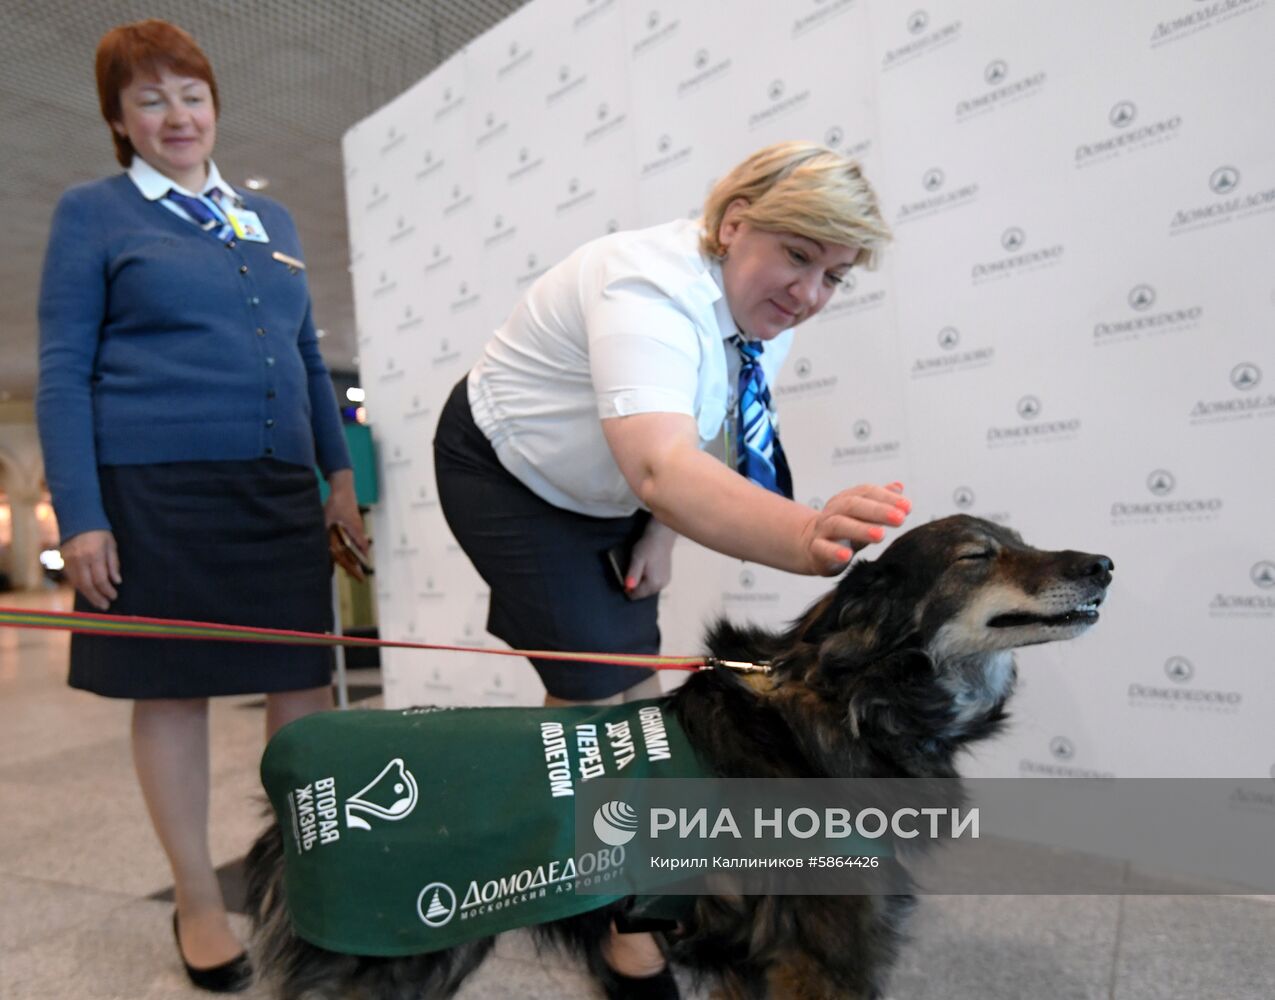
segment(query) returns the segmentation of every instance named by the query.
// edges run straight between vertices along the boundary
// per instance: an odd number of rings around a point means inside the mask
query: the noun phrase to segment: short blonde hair
[[[749,204],[740,217],[759,229],[775,232],[791,232],[822,242],[863,248],[854,264],[873,270],[879,265],[881,252],[892,235],[881,214],[876,195],[864,177],[857,162],[819,144],[802,141],[787,141],[768,146],[752,154],[713,185],[704,205],[702,247],[708,255],[720,257],[725,253],[717,237],[728,205],[743,197]]]

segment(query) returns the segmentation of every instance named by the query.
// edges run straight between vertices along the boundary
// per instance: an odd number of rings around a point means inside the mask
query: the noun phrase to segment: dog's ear
[[[844,669],[867,663],[898,647],[914,630],[913,618],[916,602],[907,595],[907,577],[899,567],[879,561],[857,564],[844,576],[835,590],[811,608],[796,627],[796,637],[802,642],[820,646],[823,665]]]

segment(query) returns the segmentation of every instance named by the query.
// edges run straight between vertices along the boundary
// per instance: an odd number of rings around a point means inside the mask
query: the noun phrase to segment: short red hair
[[[95,70],[101,112],[111,130],[117,161],[126,168],[132,163],[134,150],[128,138],[117,133],[112,125],[123,118],[119,93],[139,74],[157,76],[164,67],[175,73],[203,80],[209,85],[215,113],[219,115],[219,100],[217,87],[211,64],[191,35],[171,23],[156,18],[114,27],[101,38],[96,51]]]

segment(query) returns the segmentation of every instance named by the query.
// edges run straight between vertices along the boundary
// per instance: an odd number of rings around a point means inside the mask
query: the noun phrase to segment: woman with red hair
[[[67,574],[77,591],[77,610],[325,631],[331,628],[326,527],[340,521],[365,549],[350,465],[331,382],[319,354],[301,249],[291,217],[272,199],[238,192],[212,162],[220,100],[210,63],[189,34],[164,21],[149,20],[114,28],[99,42],[95,66],[101,108],[124,173],[67,190],[54,213],[40,296],[40,380],[37,407],[47,478],[57,513]],[[172,867],[176,899],[173,923],[179,954],[193,984],[218,993],[242,990],[251,980],[251,969],[229,922],[209,851],[209,696],[267,692],[267,732],[330,705],[331,651],[316,648],[74,636],[71,647],[70,685],[109,697],[133,699],[132,740],[136,771],[156,833]],[[314,465],[319,465],[332,488],[326,507],[320,503]]]

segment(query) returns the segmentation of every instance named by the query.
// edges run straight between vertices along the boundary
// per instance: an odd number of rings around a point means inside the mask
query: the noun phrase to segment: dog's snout
[[[1108,556],[1083,553],[1074,553],[1074,559],[1071,576],[1077,579],[1090,579],[1104,587],[1110,583],[1114,569],[1114,563]]]

